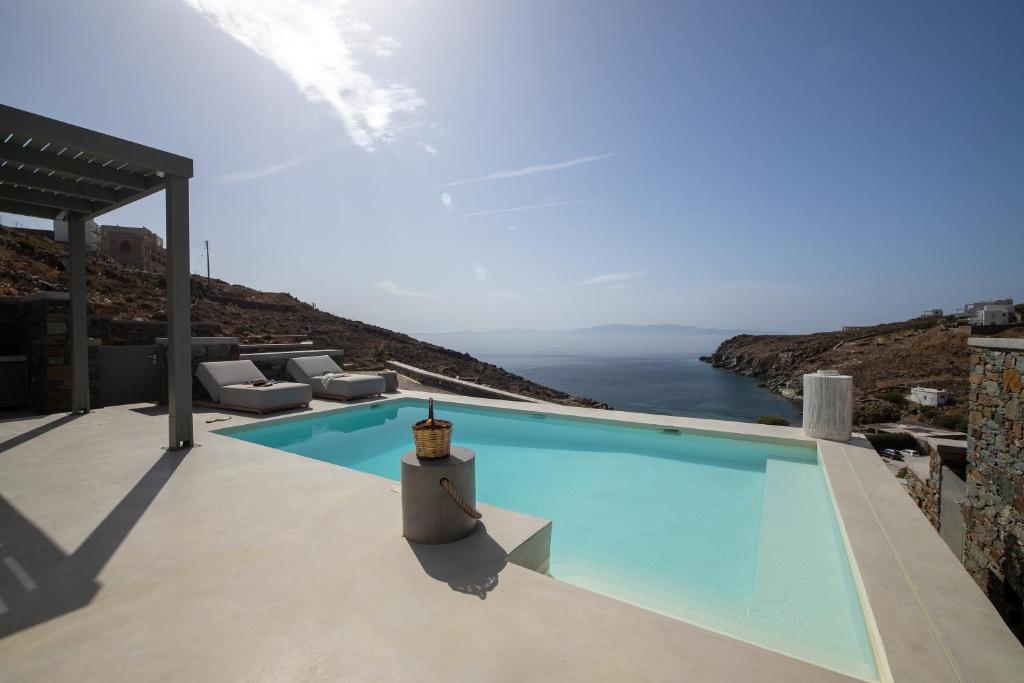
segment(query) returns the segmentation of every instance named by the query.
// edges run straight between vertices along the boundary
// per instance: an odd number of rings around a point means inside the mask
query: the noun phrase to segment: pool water
[[[436,404],[437,416],[454,422],[453,443],[476,451],[477,494],[479,501],[553,520],[550,573],[558,579],[863,679],[876,681],[878,676],[861,606],[823,472],[813,447],[714,437],[483,407]],[[410,426],[425,415],[424,401],[405,399],[294,420],[219,430],[222,434],[395,480],[400,478],[400,456],[411,448]]]

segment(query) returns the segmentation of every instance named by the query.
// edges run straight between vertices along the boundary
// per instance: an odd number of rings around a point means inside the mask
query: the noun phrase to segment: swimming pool
[[[878,675],[861,605],[823,471],[814,447],[721,437],[510,410],[442,403],[435,412],[454,423],[453,443],[475,450],[479,501],[553,520],[550,572],[555,578],[866,680],[877,680]],[[410,425],[425,415],[425,401],[402,399],[295,419],[223,429],[218,433],[396,480],[400,478],[400,456],[411,448]]]

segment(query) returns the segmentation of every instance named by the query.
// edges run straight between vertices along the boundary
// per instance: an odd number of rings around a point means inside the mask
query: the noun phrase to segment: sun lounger
[[[250,360],[201,362],[196,372],[196,376],[213,399],[212,403],[199,401],[196,402],[224,408],[261,413],[308,405],[312,398],[311,387],[306,383],[276,382],[261,386],[255,386],[252,382],[268,382],[266,378]]]
[[[372,375],[347,374],[327,355],[293,358],[288,361],[286,369],[292,378],[311,387],[314,395],[318,397],[345,400],[383,394],[385,389],[385,381],[383,377]]]

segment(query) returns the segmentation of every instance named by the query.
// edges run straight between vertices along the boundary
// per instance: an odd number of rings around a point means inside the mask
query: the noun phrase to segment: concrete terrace
[[[196,447],[166,452],[166,412],[146,406],[123,406],[74,415],[24,417],[0,421],[0,675],[3,681],[156,680],[272,681],[285,680],[440,680],[844,681],[852,679],[807,663],[563,583],[527,568],[539,564],[548,521],[483,505],[485,527],[455,545],[438,547],[412,546],[401,537],[400,500],[391,481],[209,432],[265,418],[206,410],[196,413]],[[886,681],[1002,681],[1016,679],[1024,669],[1024,652],[989,603],[865,441],[818,444],[874,622]],[[445,400],[760,438],[804,439],[797,429],[445,396]],[[339,409],[338,403],[316,400],[312,411]],[[229,422],[205,422],[231,414]]]

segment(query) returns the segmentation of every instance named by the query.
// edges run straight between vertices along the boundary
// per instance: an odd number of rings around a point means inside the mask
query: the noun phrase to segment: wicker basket
[[[435,459],[447,457],[450,453],[452,423],[446,420],[434,419],[433,406],[433,399],[429,399],[428,406],[428,418],[415,423],[412,427],[416,456],[421,459]]]

